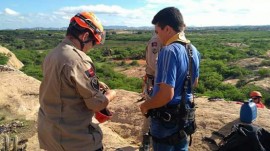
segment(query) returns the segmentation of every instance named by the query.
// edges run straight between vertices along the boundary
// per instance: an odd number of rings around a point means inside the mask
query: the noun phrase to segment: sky
[[[104,26],[126,26],[130,27],[153,26],[151,23],[154,15],[163,8],[173,6],[178,8],[181,12],[184,18],[184,20],[187,26],[205,27],[206,26],[224,26],[247,25],[270,25],[270,0],[184,0],[111,0],[32,0],[0,0],[0,29],[14,29],[40,27],[51,27],[56,28],[67,27],[72,16],[81,11],[90,11],[95,13]]]

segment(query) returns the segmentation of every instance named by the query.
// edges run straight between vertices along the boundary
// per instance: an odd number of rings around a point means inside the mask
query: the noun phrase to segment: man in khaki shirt
[[[162,45],[157,35],[154,32],[154,34],[148,42],[146,49],[146,64],[147,62],[146,70],[145,70],[147,75],[149,75],[154,76],[155,74],[157,58],[160,50],[162,46]]]
[[[143,94],[143,96],[145,100],[149,100],[151,97],[152,89],[153,91],[155,73],[156,69],[156,64],[159,52],[162,47],[162,45],[157,35],[154,32],[154,34],[148,42],[147,44],[146,51],[146,66],[145,71],[146,73],[144,77]],[[143,122],[143,124],[141,134],[142,138],[142,143],[141,148],[145,150],[147,150],[147,142],[151,141],[148,133],[150,124],[149,119],[145,118]]]
[[[146,49],[146,67],[145,71],[146,73],[144,81],[144,92],[143,92],[146,99],[149,99],[150,97],[154,82],[155,72],[156,68],[156,64],[159,52],[162,46],[162,45],[159,39],[155,33],[148,42]]]
[[[116,94],[114,90],[108,90],[103,94],[99,89],[104,89],[106,85],[100,83],[97,77],[94,65],[90,57],[85,54],[96,44],[101,44],[105,39],[105,32],[101,24],[93,13],[85,12],[81,12],[71,18],[65,39],[47,55],[43,63],[42,68],[44,77],[40,87],[40,107],[38,115],[38,135],[40,146],[40,148],[49,151],[103,151],[102,138],[102,132],[98,125],[92,123],[92,118],[95,112],[97,112],[105,108],[111,100],[113,100]]]

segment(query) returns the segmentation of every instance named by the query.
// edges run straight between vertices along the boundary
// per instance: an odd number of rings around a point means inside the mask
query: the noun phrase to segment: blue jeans
[[[153,147],[154,151],[188,151],[188,143],[187,139],[183,139],[178,143],[180,144],[175,145],[171,146],[173,145],[169,145],[155,142],[154,140],[153,143]]]

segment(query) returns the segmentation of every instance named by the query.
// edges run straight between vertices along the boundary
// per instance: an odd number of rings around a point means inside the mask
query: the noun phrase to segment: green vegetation
[[[49,51],[49,50],[38,51],[34,50],[16,50],[14,51],[13,51],[18,59],[25,65],[21,70],[27,74],[34,77],[39,80],[42,80],[42,75],[41,66],[42,62],[46,55]]]
[[[56,46],[63,38],[65,34],[65,31],[50,31],[38,30],[34,31],[22,30],[11,30],[13,31],[7,30],[8,31],[3,30],[1,31],[0,32],[0,44],[4,47],[8,48],[10,50],[20,50],[24,49],[29,50],[43,50],[50,49]]]
[[[266,67],[270,65],[269,56],[264,55],[270,48],[270,30],[260,30],[260,28],[227,29],[219,30],[220,29],[212,30],[211,28],[202,30],[187,30],[186,33],[187,36],[201,53],[201,61],[199,86],[196,90],[196,95],[206,95],[210,97],[215,97],[224,98],[228,100],[243,101],[248,99],[249,92],[253,90],[257,90],[263,93],[265,103],[270,105],[270,94],[266,90],[254,85],[255,81],[270,77],[270,69]],[[105,44],[96,46],[89,54],[95,63],[100,80],[105,81],[112,88],[126,89],[132,91],[141,92],[141,79],[137,78],[129,78],[122,74],[116,72],[112,69],[118,66],[124,67],[132,65],[138,65],[137,60],[128,65],[124,60],[129,59],[133,60],[144,59],[145,55],[145,49],[147,42],[151,37],[152,31],[134,31],[130,34],[118,34],[114,31],[108,31]],[[27,74],[32,76],[40,80],[42,79],[41,68],[41,63],[47,53],[61,41],[64,37],[66,31],[29,31],[17,30],[15,31],[0,31],[0,45],[4,46],[13,51],[16,55],[25,65],[22,70]],[[237,63],[239,60],[253,57],[260,58],[262,61],[258,64],[252,64],[252,62],[246,62],[241,65]],[[224,82],[226,79],[239,79],[235,86]],[[115,63],[115,60],[120,60],[120,63]]]
[[[126,90],[140,92],[141,90],[141,86],[142,82],[140,79],[136,78],[131,78],[127,77],[124,75],[114,71],[112,67],[113,67],[112,65],[104,64],[97,64],[96,66],[98,76],[99,74],[99,79],[102,81],[106,81],[106,85],[107,83],[111,88],[124,89]]]
[[[0,65],[4,65],[7,64],[9,57],[1,53],[0,54]]]

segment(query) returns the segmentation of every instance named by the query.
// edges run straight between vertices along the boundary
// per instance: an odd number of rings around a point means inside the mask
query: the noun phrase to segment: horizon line
[[[264,27],[269,26],[270,28],[270,24],[268,25],[219,25],[203,26],[189,26],[185,27],[188,29],[189,28],[207,28],[224,27]],[[140,29],[144,28],[151,29],[155,28],[152,26],[138,26],[138,27],[122,25],[107,25],[109,26],[104,25],[104,28],[105,30],[107,26],[107,29],[112,29],[112,27],[117,27],[117,29],[129,28],[134,29]],[[12,28],[0,29],[1,30],[15,30],[32,29],[56,29],[60,30],[62,29],[66,29],[69,27],[23,27],[21,28]]]

